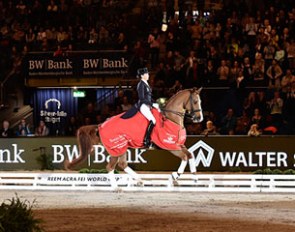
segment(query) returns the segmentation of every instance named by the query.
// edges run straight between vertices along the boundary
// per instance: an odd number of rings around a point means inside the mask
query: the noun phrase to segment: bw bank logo
[[[213,158],[214,150],[214,149],[207,144],[201,140],[200,140],[187,150],[190,152],[195,155],[195,163],[197,167],[198,167],[201,162],[204,167],[210,167]]]

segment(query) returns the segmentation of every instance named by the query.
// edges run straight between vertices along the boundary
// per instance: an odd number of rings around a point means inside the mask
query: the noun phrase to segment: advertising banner
[[[230,136],[202,137],[195,136],[187,138],[186,145],[190,152],[194,155],[196,167],[200,171],[253,171],[266,168],[283,170],[290,169],[295,169],[294,137],[259,137],[255,138],[249,137]],[[56,169],[63,169],[63,162],[67,159],[70,161],[79,155],[76,139],[72,137],[48,137],[44,138],[33,138],[1,139],[0,144],[0,170],[37,170],[44,166],[44,162],[49,162],[52,167]],[[157,149],[153,150],[139,149],[129,149],[127,152],[128,162],[131,167],[139,171],[172,171],[177,170],[181,160],[167,151]],[[104,169],[109,158],[105,148],[100,144],[93,146],[93,152],[84,163],[76,167],[77,171],[82,168],[97,169]]]
[[[108,51],[70,52],[60,56],[54,56],[54,52],[36,53],[29,53],[25,56],[23,64],[23,69],[26,76],[34,78],[39,77],[47,78],[60,77],[75,77],[79,78],[86,77],[108,76],[109,75],[113,76],[126,74],[128,70],[128,63],[127,52],[118,50],[120,51]]]
[[[50,135],[63,135],[68,121],[71,116],[77,115],[78,109],[78,99],[73,97],[73,89],[36,89],[32,95],[31,104],[34,108],[34,114],[35,126],[37,127],[41,119],[44,121],[49,130]]]

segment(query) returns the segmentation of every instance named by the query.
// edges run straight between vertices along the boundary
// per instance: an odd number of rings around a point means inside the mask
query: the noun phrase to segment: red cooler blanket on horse
[[[113,117],[103,123],[98,127],[100,136],[102,142],[109,154],[113,156],[117,156],[125,153],[128,147],[135,148],[139,148],[143,147],[143,141],[146,129],[148,124],[148,120],[139,112],[131,118],[127,119],[121,119],[122,114]],[[152,111],[155,117],[157,122],[151,136],[152,141],[159,147],[163,149],[170,150],[181,150],[181,145],[185,144],[186,136],[186,130],[179,125],[167,119],[160,113],[155,108]]]

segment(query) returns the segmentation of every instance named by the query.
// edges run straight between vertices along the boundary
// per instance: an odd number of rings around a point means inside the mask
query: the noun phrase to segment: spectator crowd
[[[0,1],[0,21],[1,77],[28,51],[51,51],[55,56],[66,55],[68,51],[83,50],[112,49],[127,50],[131,58],[129,64],[130,74],[133,75],[135,70],[143,65],[148,65],[151,72],[151,83],[155,98],[168,97],[182,89],[197,86],[202,86],[208,89],[221,88],[225,89],[221,106],[222,110],[208,109],[204,106],[206,119],[202,125],[192,125],[187,121],[188,134],[202,134],[206,135],[221,134],[228,135],[295,134],[295,80],[294,76],[295,60],[294,22],[295,16],[295,8],[292,0],[272,1],[225,1],[221,10],[206,9],[193,1],[178,1],[178,9],[175,9],[175,1],[145,1],[140,14],[130,14],[137,1],[121,1],[95,0],[91,1],[71,0],[37,0],[33,1],[19,0]],[[133,91],[126,91],[119,94],[117,99],[113,104],[101,107],[89,120],[81,111],[82,119],[70,119],[71,122],[81,125],[100,122],[113,115],[126,110],[134,103],[136,97]],[[205,101],[219,101],[213,97]],[[163,24],[168,29],[162,30]]]

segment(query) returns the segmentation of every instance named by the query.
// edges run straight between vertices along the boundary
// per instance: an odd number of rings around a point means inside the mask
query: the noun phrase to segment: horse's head
[[[200,91],[201,93],[202,88],[196,89],[198,88],[194,88],[189,90],[190,94],[188,99],[185,105],[184,106],[185,109],[188,113],[194,123],[198,123],[203,121],[203,114],[201,106]]]

